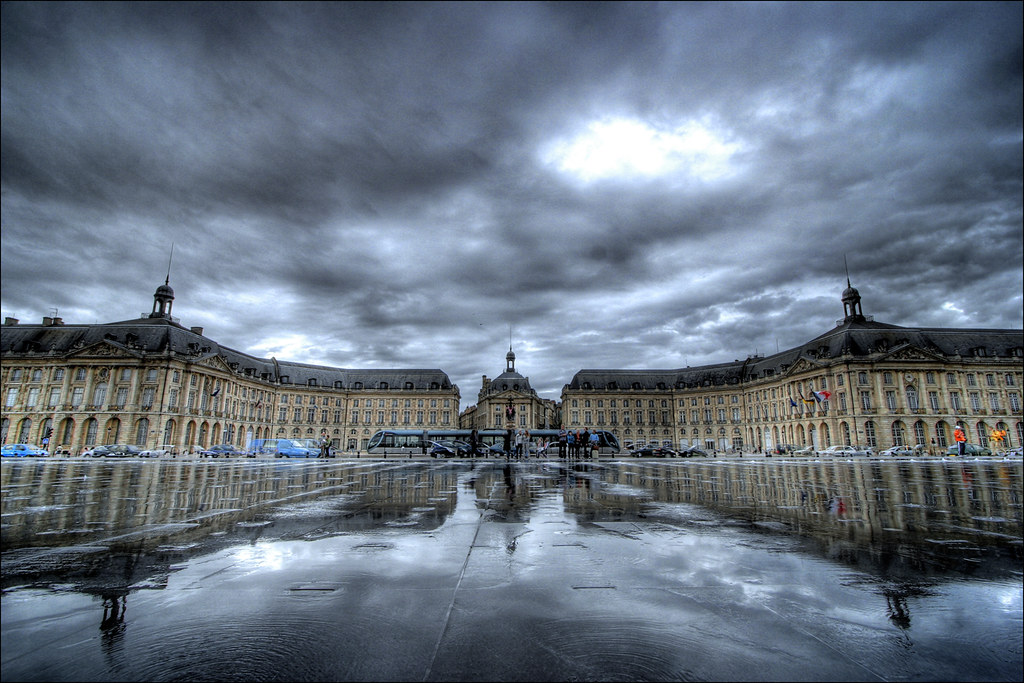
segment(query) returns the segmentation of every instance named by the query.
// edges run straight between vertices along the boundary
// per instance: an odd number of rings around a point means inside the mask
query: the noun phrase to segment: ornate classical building
[[[492,380],[484,374],[477,403],[460,415],[459,426],[463,429],[503,429],[509,426],[509,407],[513,410],[511,422],[516,429],[556,429],[559,425],[559,414],[557,401],[540,398],[537,393],[530,385],[529,379],[515,370],[515,354],[510,347],[506,357],[506,370]]]
[[[42,324],[22,324],[8,317],[0,329],[0,394],[3,398],[2,442],[42,443],[49,434],[49,450],[77,453],[94,444],[122,442],[147,447],[170,443],[182,451],[227,442],[242,447],[257,438],[330,438],[336,448],[351,450],[364,447],[373,432],[381,428],[444,428],[458,425],[460,389],[439,369],[363,370],[336,368],[254,357],[221,345],[205,336],[199,327],[186,328],[170,315],[175,294],[167,282],[156,289],[152,313],[139,319],[105,324],[70,325],[57,318],[43,318]]]
[[[768,356],[753,356],[729,363],[669,370],[580,370],[562,390],[562,412],[567,428],[595,427],[613,431],[623,443],[696,444],[709,449],[759,451],[786,445],[824,447],[837,444],[868,446],[880,450],[890,446],[923,444],[936,454],[952,443],[952,430],[958,420],[970,428],[970,441],[992,447],[1020,446],[1023,441],[1021,392],[1024,363],[1024,335],[1021,330],[911,328],[876,322],[862,313],[860,293],[848,284],[842,296],[845,317],[831,330],[798,347]],[[1006,430],[1008,444],[989,444],[993,430]]]

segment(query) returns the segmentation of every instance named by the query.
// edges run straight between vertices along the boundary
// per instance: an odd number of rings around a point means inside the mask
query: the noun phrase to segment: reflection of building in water
[[[678,463],[627,463],[619,467],[602,469],[602,486],[611,485],[612,494],[594,493],[600,504],[610,508],[627,505],[630,497],[614,494],[617,485],[649,492],[651,502],[689,503],[749,517],[752,521],[782,520],[798,533],[868,545],[886,541],[920,543],[936,555],[969,552],[974,546],[999,547],[1020,560],[1022,520],[1022,469],[1019,461],[981,461],[925,460],[918,462],[865,459],[857,461],[759,461],[724,460]]]
[[[376,520],[402,518],[413,508],[434,508],[437,525],[454,509],[458,471],[445,468],[383,466],[373,463],[322,463],[312,467],[303,462],[242,460],[219,462],[161,460],[149,462],[72,461],[4,461],[0,473],[3,495],[2,508],[5,522],[2,529],[3,549],[79,544],[96,537],[106,537],[116,530],[133,530],[133,538],[166,536],[187,537],[189,529],[203,522],[197,533],[204,536],[213,530],[233,527],[238,522],[268,512],[268,508],[333,495],[359,495],[363,513]]]

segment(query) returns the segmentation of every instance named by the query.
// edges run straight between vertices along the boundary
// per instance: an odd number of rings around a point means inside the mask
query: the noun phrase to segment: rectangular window
[[[51,387],[48,402],[48,407],[52,408],[56,407],[59,403],[60,396],[61,390],[57,387]]]
[[[969,398],[971,409],[978,412],[981,408],[980,396],[978,392],[969,392]]]
[[[40,387],[30,387],[26,406],[29,408],[34,408],[38,402],[40,391]]]
[[[862,371],[858,373],[858,383],[862,385],[868,384],[868,377],[867,373]]]
[[[76,368],[75,381],[84,381],[86,378],[86,372],[85,368]]]
[[[13,387],[8,389],[5,395],[5,400],[4,404],[6,408],[11,408],[15,405],[18,389]]]
[[[952,385],[957,385],[957,378],[955,373],[946,373],[946,380],[947,384]]]
[[[926,383],[932,385],[936,383],[936,378],[934,372],[926,372]]]
[[[152,382],[156,381],[157,377],[157,369],[148,369],[146,377],[146,381]]]
[[[63,380],[66,371],[62,368],[55,368],[53,372],[53,381],[59,381]],[[1008,376],[1012,379],[1012,375]]]
[[[118,408],[122,408],[126,405],[128,396],[128,389],[125,387],[121,387],[117,389],[116,396],[116,404]]]
[[[296,407],[294,410],[293,416],[293,420],[296,421],[301,421],[302,415],[302,409]]]
[[[950,406],[953,412],[960,412],[963,408],[960,392],[958,391],[951,391],[950,394]]]
[[[929,405],[932,411],[939,411],[940,407],[938,395],[938,392],[934,391],[928,391]]]
[[[977,380],[975,374],[969,373],[966,377],[968,386],[971,387],[977,386]]]
[[[863,410],[871,410],[872,408],[871,393],[864,391],[860,393],[861,401],[861,406]]]
[[[1008,394],[1010,406],[1012,411],[1016,413],[1021,411],[1021,405],[1020,398],[1019,394],[1012,392]]]
[[[893,376],[892,372],[887,371],[883,373],[883,383],[890,386],[893,382]]]
[[[996,386],[995,375],[991,373],[985,374],[986,386],[992,387]]]
[[[847,406],[846,395],[844,391],[839,394],[839,409],[843,411],[847,411]]]
[[[888,410],[893,411],[897,408],[896,400],[896,396],[894,391],[886,391],[885,394],[886,405]]]
[[[279,420],[284,422],[287,418],[287,408],[283,407],[282,406],[279,410]]]
[[[120,381],[130,381],[131,377],[131,368],[122,368],[120,372]]]
[[[999,411],[1001,410],[1000,406],[999,395],[997,392],[989,392],[989,406],[992,411]]]

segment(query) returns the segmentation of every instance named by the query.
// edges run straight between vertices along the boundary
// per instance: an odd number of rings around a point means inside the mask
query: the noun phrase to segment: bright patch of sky
[[[733,161],[733,156],[743,148],[741,144],[731,140],[707,121],[690,120],[674,127],[660,127],[635,118],[610,118],[591,122],[584,131],[574,136],[557,140],[549,145],[542,154],[544,162],[586,183],[608,179],[651,179],[681,175],[698,181],[711,182],[733,176],[738,170]]]

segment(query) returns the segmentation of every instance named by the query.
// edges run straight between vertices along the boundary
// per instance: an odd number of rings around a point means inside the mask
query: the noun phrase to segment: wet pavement
[[[504,462],[370,461],[2,461],[2,492],[2,676],[3,680],[523,680],[1019,680],[1022,667],[1022,469],[1021,460],[804,460],[744,458],[701,461]]]

